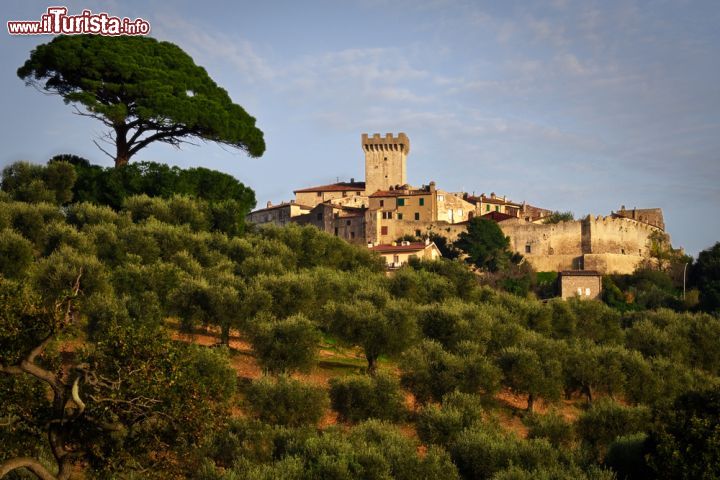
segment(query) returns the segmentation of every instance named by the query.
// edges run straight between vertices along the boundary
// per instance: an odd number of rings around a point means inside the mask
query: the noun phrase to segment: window
[[[351,225],[351,220],[347,220],[346,223],[346,225],[349,225],[347,226]]]
[[[525,249],[525,253],[531,253],[531,246],[530,244],[526,244]]]
[[[498,205],[495,206],[495,211],[498,212],[499,212],[500,209]]]
[[[384,200],[380,200],[380,207],[383,207],[384,205]]]
[[[420,206],[424,206],[424,200],[425,200],[424,198],[420,198],[419,200],[419,204]]]
[[[404,219],[403,218],[403,214],[402,213],[398,213],[397,215],[397,219],[400,220]]]
[[[405,199],[403,198],[398,198],[397,201],[397,206],[405,206]]]
[[[386,226],[382,226],[381,229],[381,235],[387,235],[388,233],[388,227]]]
[[[420,237],[422,232],[420,230],[416,230],[415,233],[416,236],[419,237]]]
[[[585,294],[586,296],[590,296],[591,292],[590,288],[586,288],[585,290]]]
[[[323,216],[322,212],[318,213],[317,214],[317,220],[323,220]]]
[[[355,238],[355,233],[356,232],[352,231],[350,233],[350,238],[353,239]]]
[[[347,192],[345,191],[342,192],[342,197],[346,197],[347,196]]]
[[[338,227],[335,227],[334,230],[334,235],[337,236],[338,236]]]
[[[489,212],[490,210],[490,205],[488,204],[486,204],[486,212]]]
[[[437,197],[438,201],[442,202],[443,200],[444,202],[444,195],[438,195]]]
[[[577,290],[577,294],[578,296],[582,296],[582,288],[578,288]]]
[[[420,220],[420,213],[416,212],[414,215],[415,220],[418,221]]]
[[[385,219],[392,219],[392,212],[382,212],[382,218]]]
[[[322,196],[322,192],[317,192],[316,195],[317,197],[321,197]]]

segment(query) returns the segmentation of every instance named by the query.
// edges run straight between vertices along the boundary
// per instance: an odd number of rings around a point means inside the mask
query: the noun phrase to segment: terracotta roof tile
[[[365,182],[340,182],[338,183],[320,186],[311,187],[303,189],[295,190],[294,193],[321,192],[355,191],[364,191],[365,187]]]

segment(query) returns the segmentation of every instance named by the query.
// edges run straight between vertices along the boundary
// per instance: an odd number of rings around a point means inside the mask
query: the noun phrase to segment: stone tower
[[[410,150],[410,141],[405,133],[400,133],[395,138],[390,132],[383,137],[376,133],[370,138],[365,132],[362,136],[362,147],[365,153],[366,185],[366,194],[370,195],[379,190],[386,190],[397,185],[405,185],[407,181],[406,160]]]

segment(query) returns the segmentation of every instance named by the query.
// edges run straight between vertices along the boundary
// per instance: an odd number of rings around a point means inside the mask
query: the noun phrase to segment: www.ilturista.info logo
[[[69,15],[66,7],[57,6],[55,7],[48,7],[46,13],[42,15],[40,21],[8,21],[7,26],[9,35],[26,35],[59,34],[71,35],[76,34],[90,34],[114,36],[123,35],[147,35],[150,31],[150,24],[145,19],[139,18],[132,20],[126,17],[122,18],[109,15],[104,12],[94,14],[88,9],[83,10],[80,15]]]

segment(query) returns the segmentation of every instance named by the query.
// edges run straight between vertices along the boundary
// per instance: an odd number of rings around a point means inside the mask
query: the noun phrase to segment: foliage
[[[276,378],[264,377],[254,381],[247,387],[245,392],[247,405],[258,419],[266,423],[288,426],[312,425],[317,424],[324,414],[328,401],[325,390],[302,382],[283,375]]]
[[[692,266],[690,273],[691,283],[700,290],[700,308],[707,312],[716,312],[720,311],[720,241],[713,246],[699,253],[697,261]]]
[[[64,205],[73,199],[73,187],[77,178],[75,170],[71,164],[61,161],[56,161],[44,166],[37,165],[26,162],[16,162],[4,168],[2,172],[2,181],[0,189],[5,192],[9,193],[14,200],[28,202],[52,202]]]
[[[454,245],[465,253],[469,262],[481,269],[493,272],[507,268],[513,263],[519,263],[520,257],[509,250],[509,239],[502,232],[497,223],[491,220],[475,217],[469,221],[466,232],[461,232]]]
[[[645,456],[647,435],[643,432],[629,435],[617,437],[618,438],[609,445],[605,460],[605,464],[615,471],[619,480],[626,480],[652,478],[652,473],[649,468]]]
[[[556,224],[562,222],[569,222],[574,220],[574,214],[570,211],[561,212],[559,211],[554,211],[547,216],[543,218],[543,224]]]
[[[475,393],[492,394],[498,390],[501,375],[499,369],[472,344],[463,344],[457,355],[448,352],[437,342],[430,340],[424,340],[418,345],[410,349],[402,356],[400,364],[402,385],[413,393],[418,402],[423,403],[433,400],[439,401],[447,394],[456,390],[465,393]]]
[[[60,36],[34,49],[29,58],[17,72],[18,76],[29,84],[61,96],[65,102],[81,105],[86,110],[77,113],[97,119],[112,131],[108,136],[116,148],[114,155],[108,153],[118,167],[124,165],[141,149],[154,142],[160,142],[178,146],[188,137],[216,142],[247,151],[252,156],[260,156],[266,150],[262,132],[255,127],[255,119],[246,113],[242,107],[232,102],[225,90],[217,86],[204,69],[195,65],[192,59],[176,45],[143,36],[86,36]]]
[[[408,304],[400,301],[390,302],[382,296],[378,296],[374,301],[359,299],[345,303],[329,302],[325,308],[325,316],[330,331],[347,344],[361,346],[367,359],[369,372],[374,373],[377,367],[377,360],[380,355],[391,355],[400,353],[415,340],[417,326],[411,315],[412,310]]]
[[[440,406],[433,404],[424,406],[419,412],[416,424],[419,438],[425,443],[446,446],[452,444],[461,432],[483,421],[483,410],[478,396],[455,391],[447,394],[443,398]]]
[[[387,374],[378,374],[372,377],[364,376],[350,376],[331,379],[329,392],[332,408],[339,414],[339,418],[344,421],[357,422],[373,418],[382,420],[395,421],[401,420],[405,415],[404,397],[399,387],[399,383],[396,378]]]
[[[526,393],[528,397],[527,408],[529,412],[533,410],[534,402],[537,397],[542,397],[548,400],[554,400],[558,398],[562,387],[561,364],[559,360],[549,355],[545,358],[535,348],[514,346],[506,349],[501,355],[498,361],[504,377],[504,383],[516,392]]]
[[[272,373],[290,372],[298,370],[306,371],[314,365],[321,336],[318,328],[302,314],[298,314],[283,320],[275,320],[271,319],[257,321],[251,328],[251,341],[259,363],[266,370]]]
[[[610,444],[618,437],[644,431],[650,422],[650,410],[646,407],[626,407],[609,400],[604,399],[596,402],[579,417],[576,426],[578,436],[593,457],[599,459],[604,456]]]
[[[528,427],[528,438],[544,438],[551,444],[556,447],[569,447],[572,443],[574,439],[574,433],[572,424],[567,421],[559,412],[553,410],[545,414],[540,414],[534,413],[526,416],[523,421]]]
[[[690,479],[703,479],[720,478],[720,389],[716,387],[712,390],[688,392],[678,397],[671,407],[659,411],[655,422],[648,438],[649,462],[652,469],[657,478]]]

